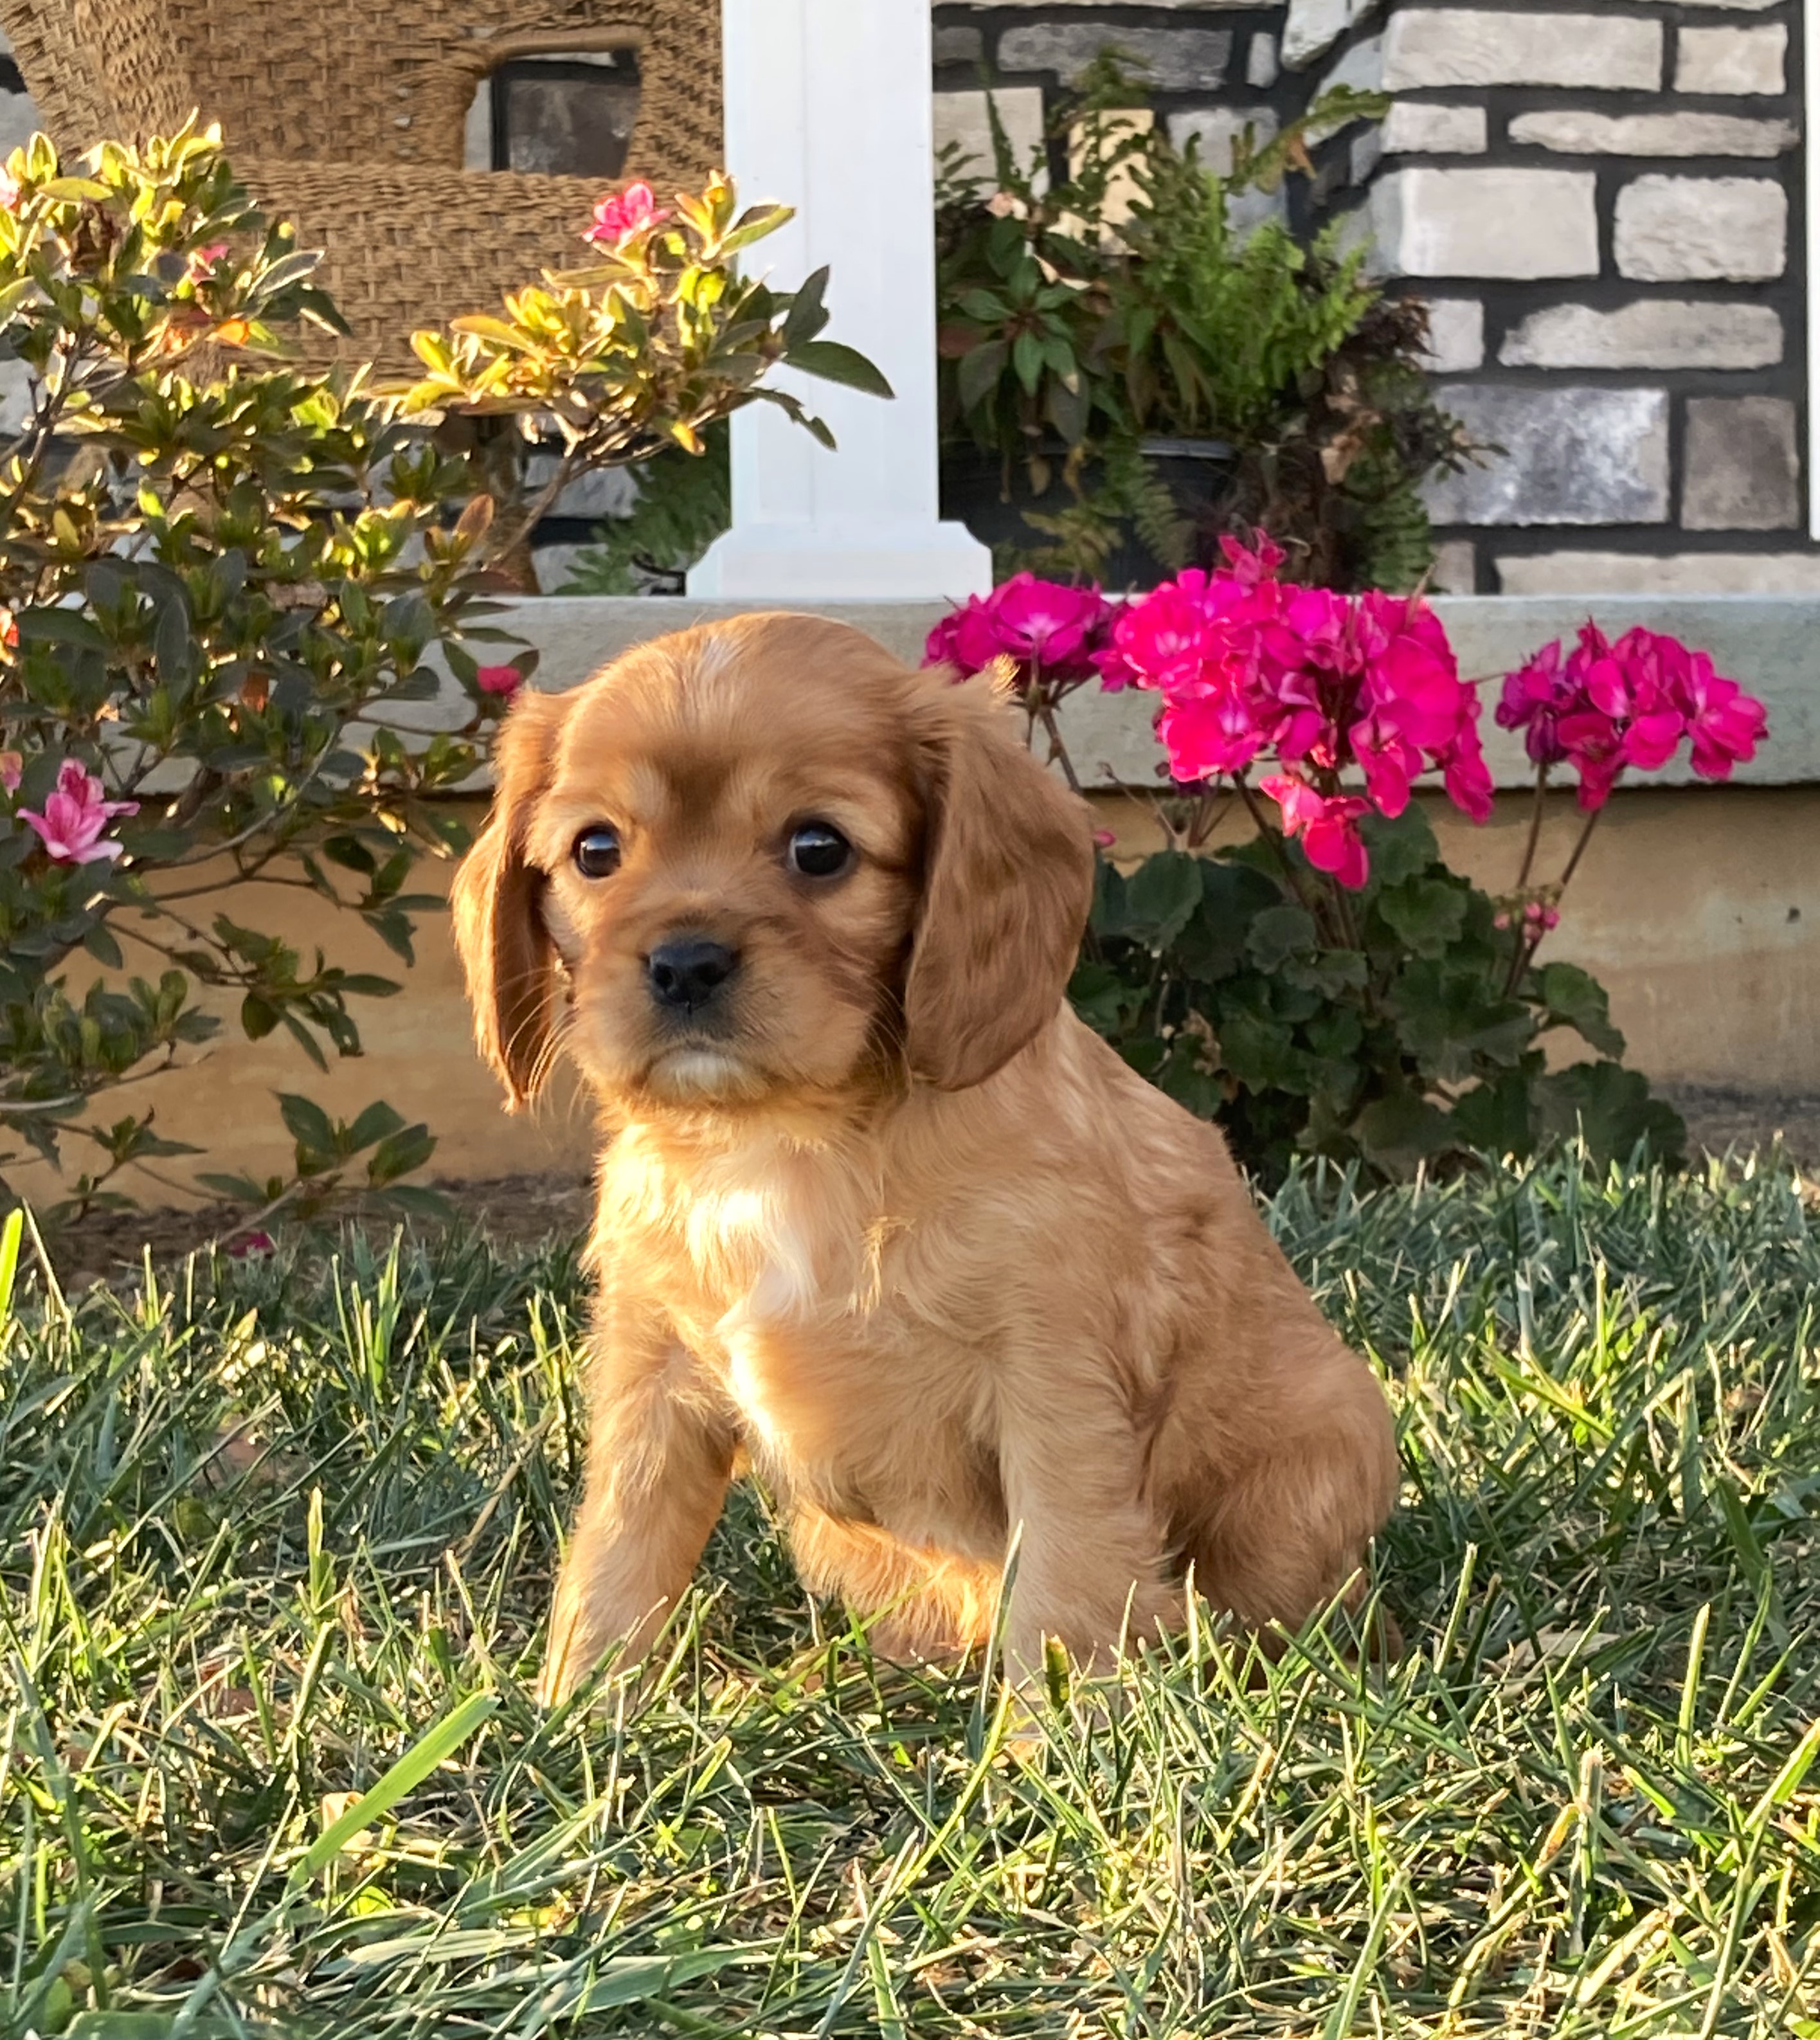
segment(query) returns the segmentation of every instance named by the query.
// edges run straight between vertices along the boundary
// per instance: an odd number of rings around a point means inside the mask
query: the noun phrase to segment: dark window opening
[[[611,180],[622,176],[639,105],[639,74],[636,51],[623,49],[593,55],[511,59],[492,74],[492,158],[494,169]]]

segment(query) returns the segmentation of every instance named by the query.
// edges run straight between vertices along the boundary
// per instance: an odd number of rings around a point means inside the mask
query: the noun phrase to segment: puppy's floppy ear
[[[983,676],[957,687],[938,668],[920,676],[912,714],[925,768],[928,833],[923,891],[904,994],[907,1053],[912,1073],[943,1090],[958,1090],[984,1081],[1030,1042],[1054,1015],[1064,996],[1091,903],[1093,864],[1091,818],[1085,805],[1051,777],[1022,743],[1004,697]]]
[[[455,939],[464,969],[478,1047],[506,1087],[508,1110],[517,1110],[534,1097],[546,1071],[555,954],[539,904],[544,876],[526,862],[525,836],[538,797],[550,782],[556,732],[566,711],[564,698],[521,690],[500,733],[494,752],[495,797],[489,820],[455,873],[451,894]]]

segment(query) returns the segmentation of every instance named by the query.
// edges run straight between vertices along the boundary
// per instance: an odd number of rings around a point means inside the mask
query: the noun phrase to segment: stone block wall
[[[1433,500],[1449,585],[1510,592],[1820,588],[1820,553],[1807,540],[1806,284],[1800,166],[1800,9],[1790,0],[1547,0],[1403,2],[1350,25],[1317,67],[1396,94],[1398,105],[1377,136],[1354,138],[1349,164],[1382,268],[1434,299],[1449,406],[1505,457],[1438,486]]]
[[[1820,550],[1808,541],[1805,219],[1801,182],[1801,10],[1795,0],[1294,0],[1274,8],[1197,0],[1165,6],[1049,0],[1045,4],[936,7],[938,131],[960,133],[977,112],[977,67],[989,64],[1030,132],[1042,101],[1108,42],[1151,61],[1157,111],[1178,136],[1193,125],[1213,145],[1247,116],[1266,128],[1340,82],[1392,93],[1396,103],[1379,128],[1356,128],[1325,145],[1316,184],[1293,200],[1307,224],[1350,211],[1386,278],[1427,296],[1434,307],[1434,364],[1452,409],[1503,456],[1439,485],[1433,495],[1445,584],[1461,592],[1820,589]]]

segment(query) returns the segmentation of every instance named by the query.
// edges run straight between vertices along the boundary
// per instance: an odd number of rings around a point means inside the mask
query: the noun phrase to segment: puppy
[[[1091,903],[1090,814],[1032,759],[991,684],[907,669],[862,633],[833,622],[774,613],[694,629],[642,645],[568,695],[520,695],[500,736],[493,813],[456,877],[454,914],[482,1050],[522,1107],[565,1051],[599,1098],[607,1133],[590,1257],[599,1292],[589,1364],[592,1431],[584,1497],[557,1589],[543,1693],[561,1700],[615,1643],[638,1656],[687,1585],[737,1469],[749,1460],[779,1498],[805,1583],[878,1616],[874,1646],[905,1658],[965,1654],[987,1638],[1012,1540],[1018,1554],[1004,1634],[1015,1670],[1038,1677],[1048,1636],[1089,1664],[1178,1618],[1183,1578],[1249,1624],[1296,1624],[1354,1578],[1399,1483],[1392,1423],[1378,1384],[1327,1325],[1262,1224],[1219,1134],[1147,1084],[1072,1013],[1064,995]]]

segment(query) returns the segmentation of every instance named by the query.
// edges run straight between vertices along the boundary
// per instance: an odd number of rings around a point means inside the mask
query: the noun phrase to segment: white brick
[[[1312,97],[1317,98],[1338,87],[1348,86],[1362,92],[1375,92],[1384,89],[1384,38],[1381,35],[1369,38],[1351,47],[1321,79]]]
[[[1696,112],[1612,116],[1580,109],[1518,114],[1509,124],[1511,142],[1574,154],[1773,158],[1795,146],[1799,129],[1789,120]]]
[[[1277,40],[1267,32],[1253,35],[1247,47],[1246,65],[1247,82],[1255,89],[1267,89],[1276,83],[1280,69]]]
[[[1432,373],[1460,373],[1482,367],[1485,354],[1484,309],[1479,300],[1464,299],[1437,299],[1429,303],[1430,331],[1426,360]]]
[[[1373,233],[1384,274],[1521,280],[1597,275],[1599,265],[1594,177],[1591,172],[1525,169],[1414,167],[1391,173],[1374,186],[1371,204]]]
[[[1223,176],[1231,171],[1236,143],[1248,125],[1253,129],[1255,142],[1261,147],[1278,132],[1277,116],[1268,108],[1236,109],[1228,106],[1186,110],[1169,116],[1167,124],[1170,139],[1178,149],[1186,150],[1191,140],[1196,143],[1200,162]],[[1287,217],[1287,192],[1281,181],[1274,190],[1266,192],[1252,187],[1228,193],[1228,221],[1234,233],[1247,236],[1264,221]]]
[[[1170,139],[1178,150],[1185,150],[1191,140],[1197,144],[1199,159],[1204,166],[1224,176],[1232,169],[1236,146],[1248,126],[1252,129],[1255,144],[1261,147],[1275,136],[1280,126],[1277,115],[1267,108],[1237,108],[1228,105],[1187,109],[1169,116],[1166,126]]]
[[[1283,67],[1293,70],[1304,69],[1376,9],[1377,0],[1290,0],[1281,42],[1281,59]]]
[[[1382,145],[1385,154],[1483,154],[1487,149],[1487,114],[1483,107],[1399,100],[1392,107],[1383,125]]]
[[[1502,447],[1502,455],[1433,479],[1423,492],[1436,523],[1485,526],[1623,524],[1666,522],[1669,504],[1669,398],[1665,390],[1643,388],[1584,387],[1552,382],[1544,385],[1467,383],[1447,386],[1445,403],[1478,443]]]
[[[1682,28],[1678,36],[1675,86],[1678,92],[1703,94],[1780,96],[1784,90],[1788,32],[1784,25],[1749,27]]]
[[[1609,312],[1580,304],[1555,305],[1533,312],[1503,341],[1498,357],[1503,365],[1562,368],[1753,369],[1777,364],[1784,356],[1784,335],[1780,316],[1771,307],[1755,303],[1645,299]]]
[[[1785,266],[1788,203],[1783,187],[1766,178],[1647,176],[1634,180],[1619,193],[1616,211],[1615,251],[1620,273],[1640,281],[1764,280],[1781,276]]]
[[[1471,595],[1475,592],[1475,547],[1471,539],[1452,539],[1436,545],[1429,584],[1430,592]]]
[[[1392,91],[1428,87],[1515,84],[1610,89],[1657,89],[1662,81],[1663,31],[1660,21],[1628,17],[1548,13],[1510,13],[1441,8],[1406,10],[1391,18],[1384,40],[1384,88]]]
[[[996,174],[986,92],[981,89],[935,93],[933,96],[934,144],[938,152],[950,143],[960,143],[962,151],[961,168],[976,177],[989,181]],[[1016,161],[1022,166],[1043,143],[1045,135],[1043,94],[1040,86],[999,88],[992,94]]]
[[[1597,551],[1562,551],[1525,556],[1499,556],[1495,562],[1502,592],[1508,595],[1814,594],[1820,592],[1820,554],[1692,553],[1658,557]]]

